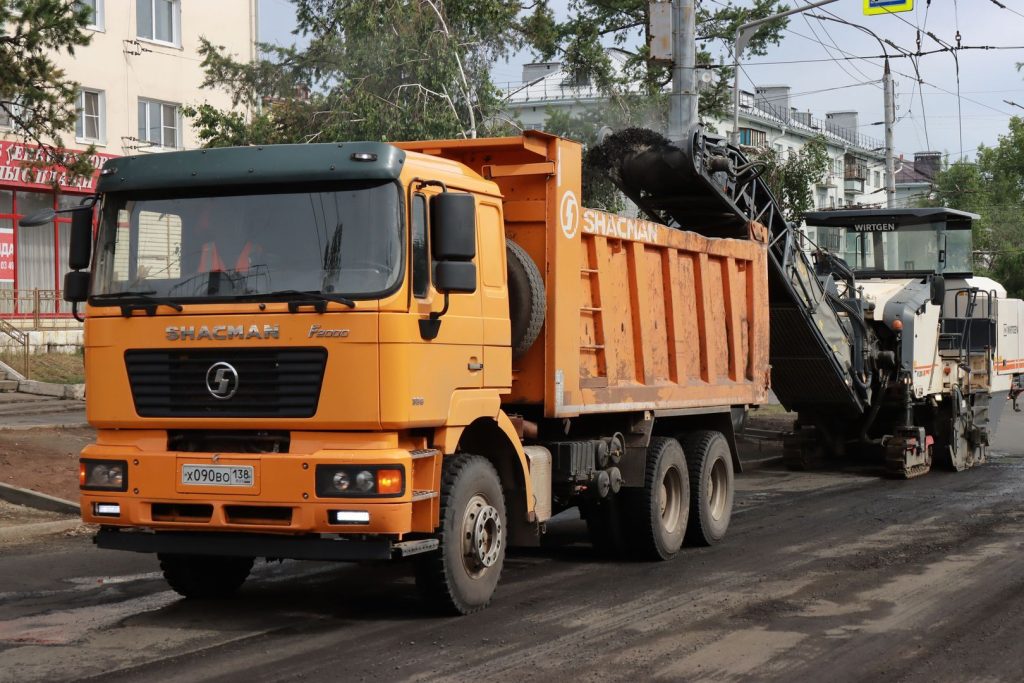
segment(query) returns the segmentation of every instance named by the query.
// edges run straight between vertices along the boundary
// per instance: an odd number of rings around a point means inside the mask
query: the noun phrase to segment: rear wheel
[[[690,504],[690,493],[688,473],[682,447],[676,439],[661,437],[653,437],[648,448],[644,485],[642,489],[625,489],[620,493],[626,506],[625,519],[627,535],[637,555],[642,558],[652,560],[667,560],[674,556],[681,548],[689,514]]]
[[[721,541],[725,536],[730,523],[734,497],[734,474],[731,451],[725,438],[720,432],[702,430],[688,433],[683,440],[683,448],[687,462],[691,489],[689,520],[685,539],[688,544],[708,546]]]
[[[238,590],[248,577],[254,562],[253,558],[172,554],[159,554],[158,558],[165,579],[172,589],[184,597],[201,599],[226,597]]]
[[[439,611],[450,614],[469,614],[484,608],[490,601],[501,574],[507,542],[505,502],[499,478],[492,464],[482,456],[460,454],[445,459],[442,473],[439,543],[438,551],[421,556],[416,565],[417,586],[425,601]]]

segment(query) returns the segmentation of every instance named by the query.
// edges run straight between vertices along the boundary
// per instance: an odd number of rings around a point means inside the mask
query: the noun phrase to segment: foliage
[[[756,159],[764,163],[765,167],[762,176],[777,199],[784,208],[787,220],[799,222],[807,212],[814,208],[814,200],[812,189],[823,177],[829,166],[830,160],[825,139],[820,135],[807,142],[800,150],[785,155],[772,148],[767,148],[756,154]]]
[[[940,205],[977,213],[981,218],[974,223],[974,238],[976,253],[976,266],[980,272],[991,277],[1005,286],[1010,296],[1024,297],[1024,118],[1012,117],[1006,134],[1000,135],[995,146],[983,146],[979,148],[976,162],[961,160],[943,169],[935,178],[935,198],[927,200],[925,204]]]
[[[295,0],[298,33],[309,38],[308,48],[260,46],[263,57],[251,63],[239,61],[205,38],[200,46],[206,72],[204,86],[228,89],[234,100],[259,110],[249,119],[205,105],[187,110],[207,146],[280,142],[303,142],[360,139],[387,140],[453,138],[504,130],[499,96],[490,79],[490,67],[496,60],[510,56],[524,44],[528,23],[537,23],[533,16],[524,14],[518,4],[497,0]]]
[[[606,97],[634,93],[634,105],[647,99],[664,97],[664,88],[672,81],[669,66],[649,61],[649,31],[650,17],[648,0],[569,0],[569,18],[559,23],[547,8],[547,0],[541,0],[528,26],[530,43],[543,60],[559,58],[576,81],[590,80]],[[779,0],[755,0],[746,7],[732,0],[713,2],[698,3],[696,20],[698,38],[697,65],[714,66],[716,53],[720,63],[731,62],[735,30],[740,24],[787,9]],[[729,66],[715,69],[718,77],[700,93],[699,111],[703,121],[724,116],[731,105],[731,82],[733,71]],[[787,19],[779,19],[767,23],[753,35],[744,54],[764,55],[770,45],[778,44]],[[624,125],[664,128],[668,107],[662,107],[661,125],[653,126],[642,120],[627,120]],[[607,47],[614,47],[626,58],[620,71],[607,54]],[[638,111],[645,115],[649,107],[639,105]]]
[[[84,29],[90,22],[91,10],[72,0],[3,0],[0,6],[0,68],[0,114],[7,118],[15,135],[40,147],[40,155],[25,165],[35,169],[53,166],[65,170],[72,179],[90,174],[93,170],[89,159],[95,152],[94,146],[78,154],[63,151],[63,134],[74,129],[78,84],[67,79],[65,73],[54,62],[54,53],[65,52],[73,56],[76,47],[88,45],[92,37]]]
[[[584,165],[582,177],[582,201],[585,206],[614,213],[622,212],[627,207],[624,198],[603,169],[588,167],[586,151],[597,144],[602,129],[618,130],[627,127],[630,121],[638,120],[647,127],[656,127],[667,106],[667,98],[662,96],[645,98],[634,94],[627,93],[610,97],[607,107],[586,110],[574,116],[567,109],[549,108],[544,131],[580,142],[584,148]]]

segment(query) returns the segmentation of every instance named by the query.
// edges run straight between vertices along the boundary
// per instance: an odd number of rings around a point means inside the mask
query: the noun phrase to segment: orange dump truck
[[[581,207],[581,147],[558,137],[532,132],[516,138],[400,143],[355,143],[213,149],[115,159],[102,168],[95,204],[73,210],[66,299],[85,306],[87,412],[98,438],[81,453],[81,507],[84,520],[101,526],[95,541],[102,548],[157,553],[169,585],[187,597],[220,596],[240,587],[257,557],[352,561],[411,557],[426,600],[450,612],[469,613],[489,603],[509,545],[536,544],[551,515],[578,505],[596,544],[610,551],[668,560],[684,542],[714,543],[724,536],[731,513],[736,456],[730,409],[764,401],[769,386],[765,230],[752,223],[748,239],[716,239]]]

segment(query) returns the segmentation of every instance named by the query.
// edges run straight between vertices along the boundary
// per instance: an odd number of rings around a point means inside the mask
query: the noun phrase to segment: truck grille
[[[125,354],[127,371],[137,414],[143,417],[310,417],[316,413],[327,356],[326,348],[298,348],[250,349],[128,350]],[[228,364],[237,372],[237,377],[220,375],[211,367],[219,363]],[[216,398],[208,386],[208,378],[215,388],[224,387],[230,398]]]

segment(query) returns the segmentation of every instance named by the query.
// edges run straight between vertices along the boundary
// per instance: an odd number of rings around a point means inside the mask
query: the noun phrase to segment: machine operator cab
[[[813,212],[806,215],[806,224],[817,234],[810,236],[819,247],[843,259],[859,279],[903,279],[941,275],[946,278],[967,279],[973,275],[972,221],[979,215],[941,207],[924,208],[844,210]]]

